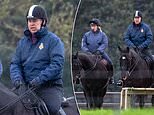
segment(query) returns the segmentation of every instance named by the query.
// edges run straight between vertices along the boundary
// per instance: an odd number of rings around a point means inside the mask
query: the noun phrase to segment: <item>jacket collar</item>
[[[48,28],[46,27],[42,27],[40,30],[35,33],[34,34],[36,38],[40,38],[44,36],[48,33]],[[28,28],[26,28],[24,32],[24,35],[29,38],[33,37],[32,36],[32,35]]]
[[[92,29],[91,32],[95,34],[96,34],[100,32],[100,30],[98,28],[96,32],[95,33]]]
[[[135,22],[133,22],[133,26],[136,27],[141,27],[141,26],[143,23],[142,22],[138,24],[135,24]]]

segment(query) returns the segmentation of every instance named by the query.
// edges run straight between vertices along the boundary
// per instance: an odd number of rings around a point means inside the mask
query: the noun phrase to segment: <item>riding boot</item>
[[[113,71],[113,65],[111,63],[109,66],[109,63],[107,67],[109,74],[108,72],[108,76],[110,79],[109,80],[109,84],[114,84]]]

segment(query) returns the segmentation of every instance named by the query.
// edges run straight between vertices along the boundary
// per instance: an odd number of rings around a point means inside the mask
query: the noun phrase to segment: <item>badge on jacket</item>
[[[43,43],[42,42],[39,46],[39,48],[41,51],[44,47]]]
[[[144,31],[142,27],[141,31],[143,34]]]

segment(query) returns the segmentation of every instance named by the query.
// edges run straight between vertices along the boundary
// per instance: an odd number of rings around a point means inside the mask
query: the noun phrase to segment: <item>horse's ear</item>
[[[128,53],[130,49],[128,46],[127,49]]]
[[[119,51],[121,52],[122,50],[120,46],[118,46]]]
[[[78,57],[78,50],[76,53],[76,57]]]

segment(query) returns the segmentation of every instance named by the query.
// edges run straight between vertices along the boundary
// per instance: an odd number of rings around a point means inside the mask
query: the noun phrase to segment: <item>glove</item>
[[[138,46],[137,49],[141,52],[142,52],[144,48],[142,46]]]
[[[134,49],[137,53],[138,51],[138,49],[135,45],[130,48]]]
[[[30,86],[33,87],[39,87],[40,85],[40,78],[38,77],[36,78],[35,78],[31,81],[29,83]]]
[[[16,80],[14,83],[15,88],[17,89],[22,85],[23,85],[22,81],[20,80]]]
[[[145,62],[150,62],[148,63],[152,62],[152,60],[149,56],[145,56],[144,59],[147,61]]]
[[[93,54],[97,55],[101,55],[101,52],[98,50]]]

